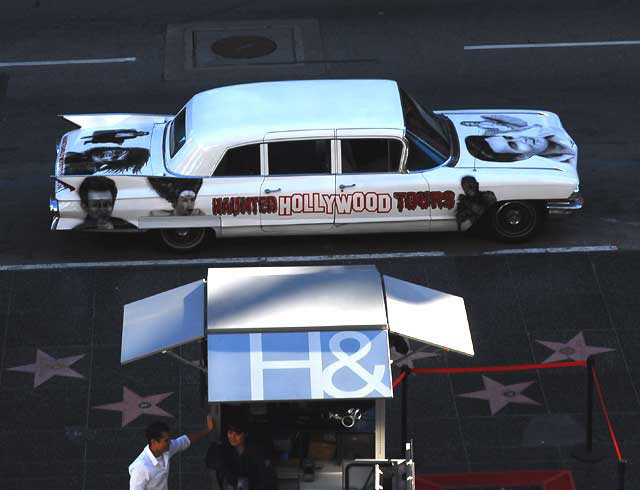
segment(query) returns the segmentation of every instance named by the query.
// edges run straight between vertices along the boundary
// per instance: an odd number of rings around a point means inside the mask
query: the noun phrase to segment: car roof
[[[347,129],[389,129],[404,131],[404,122],[397,82],[389,80],[360,79],[356,80],[311,80],[264,82],[230,86],[213,89],[195,95],[187,104],[187,142],[168,164],[170,171],[186,175],[205,175],[209,173],[228,147],[260,142],[271,132]]]

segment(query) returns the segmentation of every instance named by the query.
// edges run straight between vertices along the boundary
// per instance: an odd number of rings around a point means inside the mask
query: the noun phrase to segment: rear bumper
[[[584,200],[579,192],[575,192],[565,200],[559,200],[547,201],[546,208],[550,215],[565,215],[573,213],[575,211],[580,210],[583,206]]]

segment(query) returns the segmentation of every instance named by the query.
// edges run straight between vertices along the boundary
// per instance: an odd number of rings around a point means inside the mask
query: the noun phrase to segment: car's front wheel
[[[173,228],[169,229],[160,229],[160,237],[167,248],[172,251],[178,253],[185,253],[193,251],[199,248],[202,244],[206,236],[207,228]]]
[[[497,203],[491,210],[491,218],[490,222],[492,230],[496,238],[502,241],[509,242],[521,242],[526,240],[533,236],[538,230],[542,222],[543,214],[540,207],[535,203],[527,201],[506,201]]]

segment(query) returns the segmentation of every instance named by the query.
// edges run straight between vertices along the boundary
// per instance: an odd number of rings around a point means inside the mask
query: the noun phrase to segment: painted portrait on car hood
[[[496,162],[511,162],[523,160],[536,156],[542,157],[555,161],[575,165],[577,160],[577,146],[564,129],[543,117],[530,117],[526,119],[506,114],[481,115],[478,119],[461,121],[462,126],[479,128],[479,134],[465,137],[465,141],[467,148],[472,155],[480,160]]]

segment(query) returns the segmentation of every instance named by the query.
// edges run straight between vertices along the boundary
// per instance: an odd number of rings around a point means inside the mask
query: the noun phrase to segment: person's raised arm
[[[215,426],[215,422],[214,418],[210,415],[208,415],[206,421],[206,426],[202,431],[186,434],[192,444],[197,442],[205,437],[214,430]]]

